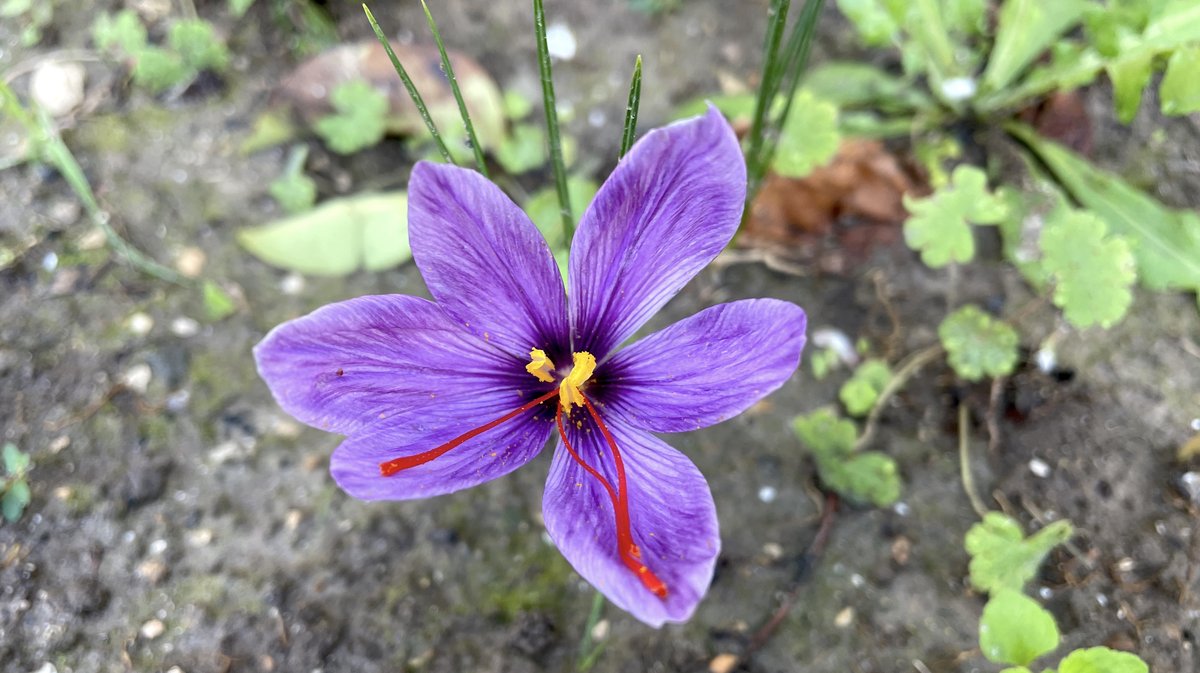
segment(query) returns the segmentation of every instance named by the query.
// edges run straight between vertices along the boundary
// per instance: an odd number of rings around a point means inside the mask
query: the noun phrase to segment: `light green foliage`
[[[1132,302],[1131,288],[1136,279],[1135,258],[1124,237],[1108,235],[1105,221],[1091,213],[1061,207],[1045,225],[1040,240],[1043,258],[1042,265],[1054,284],[1053,302],[1062,309],[1067,320],[1077,327],[1084,328],[1097,324],[1107,328],[1121,320]]]
[[[905,206],[912,214],[904,226],[905,240],[909,247],[920,252],[925,264],[936,269],[953,262],[968,262],[973,259],[975,250],[974,240],[969,223],[994,224],[1001,222],[1005,215],[1004,202],[988,191],[986,185],[987,179],[983,171],[972,166],[962,165],[953,172],[950,183],[926,198],[916,199],[905,197]]]
[[[1200,291],[1200,217],[1195,212],[1169,209],[1117,177],[1093,166],[1082,157],[1024,127],[1012,127],[1012,131],[1030,148],[1078,203],[1103,219],[1112,233],[1126,237],[1130,241],[1137,264],[1137,274],[1144,286],[1154,290],[1173,289]]]
[[[1018,335],[1010,325],[994,318],[974,305],[967,305],[954,312],[941,323],[938,330],[939,337],[948,355],[948,361],[957,374],[966,380],[975,381],[987,376],[994,377],[1003,376],[1012,372],[1018,359]]]
[[[862,416],[869,412],[876,402],[880,393],[892,378],[892,372],[884,361],[876,359],[869,359],[860,364],[852,376],[840,389],[839,396],[847,411],[852,416]]]
[[[192,80],[202,70],[221,72],[227,69],[230,57],[227,48],[208,21],[197,19],[177,20],[170,24],[166,46],[149,44],[146,29],[134,11],[127,9],[113,15],[105,13],[98,16],[93,24],[93,39],[100,50],[119,54],[131,61],[133,79],[136,84],[153,92],[160,92]]]
[[[26,479],[26,475],[30,467],[31,460],[29,455],[22,452],[12,443],[6,443],[3,448],[3,459],[5,474],[4,478],[0,479],[0,483],[3,487],[3,494],[0,498],[0,510],[7,521],[14,522],[18,520],[31,499],[31,492]]]
[[[805,89],[812,92],[818,99],[827,101],[840,108],[867,106],[887,112],[902,113],[932,107],[932,101],[927,95],[904,78],[892,74],[866,63],[834,61],[815,67],[806,74],[804,81]]]
[[[1126,652],[1115,651],[1106,647],[1093,647],[1085,649],[1076,650],[1067,655],[1059,664],[1058,673],[1149,673],[1149,666],[1137,656]]]
[[[334,88],[330,100],[335,109],[335,113],[318,120],[314,126],[315,130],[332,150],[341,154],[350,154],[376,144],[384,137],[389,105],[387,97],[365,81],[357,80],[343,83]]]
[[[327,201],[312,210],[259,226],[243,229],[237,235],[239,243],[257,257],[272,265],[309,274],[332,276],[348,274],[360,268],[375,271],[391,268],[411,258],[407,230],[407,194],[402,191],[361,194]]]
[[[988,0],[942,0],[942,10],[947,28],[952,32],[964,35],[976,35],[984,33],[986,26]]]
[[[897,466],[891,457],[875,451],[855,452],[854,447],[858,435],[852,421],[841,419],[830,409],[821,409],[793,420],[793,428],[800,440],[812,451],[821,480],[829,488],[851,500],[859,502],[869,502],[881,507],[892,504],[899,498],[901,487]]]
[[[204,305],[206,319],[212,321],[220,321],[236,312],[236,305],[232,297],[218,284],[211,280],[205,280],[202,284],[202,297]]]
[[[285,173],[271,183],[268,190],[271,195],[287,213],[292,214],[310,209],[316,201],[317,191],[316,183],[301,171]]]
[[[858,33],[863,43],[868,46],[885,46],[890,44],[898,32],[900,27],[896,19],[879,0],[837,0],[838,9],[851,21]]]
[[[239,18],[245,15],[249,8],[254,4],[255,0],[228,0],[228,8],[230,12],[235,18]]]
[[[101,13],[96,19],[93,25],[93,39],[97,48],[103,51],[118,50],[123,51],[127,54],[135,54],[148,44],[148,38],[146,29],[134,11],[130,9],[125,9],[115,14]]]
[[[1084,0],[1056,0],[1050,3],[1039,0],[1006,0],[1000,7],[995,41],[982,81],[986,91],[997,91],[1009,86],[1026,67],[1049,48],[1065,31],[1079,22],[1088,6]]]
[[[1002,590],[993,594],[984,608],[979,627],[979,643],[984,656],[990,661],[1018,666],[1027,666],[1037,658],[1054,650],[1059,644],[1060,635],[1052,615],[1033,600],[1014,590]]]
[[[676,107],[671,114],[671,119],[681,119],[703,115],[710,104],[717,108],[722,114],[732,121],[741,120],[749,120],[753,115],[756,105],[756,96],[752,93],[702,96],[688,101]]]
[[[773,169],[785,177],[803,177],[819,166],[828,162],[836,153],[840,143],[840,135],[838,131],[838,110],[834,104],[819,99],[809,91],[803,89],[793,98],[787,121],[782,128],[774,156]]]
[[[1029,537],[1025,537],[1018,522],[1006,515],[998,512],[989,512],[982,521],[972,526],[965,536],[964,547],[972,557],[969,567],[971,583],[976,589],[994,594],[1005,589],[1021,591],[1026,583],[1036,575],[1038,568],[1047,554],[1055,547],[1067,541],[1073,535],[1073,528],[1068,521],[1056,521]]]
[[[494,153],[495,158],[509,174],[520,174],[541,166],[546,162],[546,138],[545,133],[540,126],[533,124],[517,124]]]
[[[560,207],[555,189],[551,186],[534,193],[524,205],[525,211],[546,239],[554,255],[564,279],[567,277],[568,241],[564,241]],[[572,212],[572,220],[577,223],[598,190],[596,183],[586,178],[571,176],[567,177],[567,186]]]
[[[512,121],[519,121],[524,119],[530,115],[533,109],[533,103],[529,98],[514,90],[506,90],[503,94],[503,107],[505,116]]]
[[[168,39],[169,46],[180,55],[183,62],[187,67],[196,71],[207,70],[222,72],[227,69],[230,56],[225,44],[219,39],[210,23],[199,19],[185,19],[172,23],[169,30]]]
[[[814,378],[818,380],[823,380],[833,369],[837,367],[840,361],[840,357],[835,349],[831,348],[826,348],[817,351],[808,357]]]
[[[15,24],[21,26],[20,36],[21,44],[27,48],[40,43],[44,28],[53,21],[54,3],[47,0],[5,0],[0,6],[0,18],[19,21]]]
[[[1166,115],[1184,115],[1200,111],[1200,46],[1195,46],[1174,52],[1169,59],[1159,93],[1162,113]]]

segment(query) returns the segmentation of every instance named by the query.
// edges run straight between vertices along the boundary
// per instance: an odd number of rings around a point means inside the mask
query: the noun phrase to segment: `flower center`
[[[555,421],[564,446],[581,468],[600,484],[610,499],[614,512],[618,555],[623,565],[636,576],[646,589],[661,599],[668,596],[668,587],[641,559],[641,548],[634,542],[629,507],[629,494],[625,466],[615,439],[594,405],[583,393],[582,388],[591,378],[596,367],[596,359],[592,354],[582,351],[573,354],[573,364],[556,389],[552,389],[499,418],[468,431],[444,444],[421,453],[392,459],[379,464],[382,477],[389,477],[401,471],[430,462],[458,446],[521,415],[558,396],[559,403],[556,407]],[[575,406],[584,407],[599,429],[611,452],[616,478],[615,486],[602,472],[587,463],[570,442],[563,420],[564,415],[569,416]],[[542,382],[554,384],[558,370],[543,350],[533,349],[530,354],[531,359],[525,370]]]

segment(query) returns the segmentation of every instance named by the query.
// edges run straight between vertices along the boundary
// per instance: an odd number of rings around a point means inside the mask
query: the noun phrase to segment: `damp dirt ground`
[[[63,133],[122,236],[154,258],[172,265],[187,248],[204,252],[203,275],[233,289],[240,309],[227,319],[209,323],[194,291],[147,277],[99,247],[67,184],[47,168],[31,164],[0,172],[0,242],[22,253],[0,271],[0,438],[32,454],[32,502],[18,522],[0,524],[0,671],[358,672],[572,671],[593,593],[548,543],[539,520],[548,453],[502,481],[419,503],[363,503],[340,493],[326,471],[337,437],[300,427],[279,410],[255,372],[250,349],[271,327],[326,303],[367,293],[426,293],[413,266],[334,279],[295,276],[266,266],[237,246],[235,231],[280,215],[264,190],[286,162],[283,149],[244,156],[237,150],[280,77],[295,65],[285,29],[262,0],[240,21],[229,19],[222,2],[196,2],[231,44],[231,74],[178,96],[152,97],[124,86],[119,63],[88,63],[89,86],[100,98]],[[1191,468],[1174,460],[1200,412],[1200,318],[1194,297],[1138,292],[1130,317],[1112,331],[1067,332],[1058,342],[1058,369],[1047,375],[1026,361],[999,392],[998,436],[989,447],[990,386],[958,384],[944,364],[930,365],[885,409],[873,447],[897,457],[905,482],[901,504],[887,509],[840,507],[822,556],[803,573],[822,510],[810,460],[789,429],[792,416],[833,402],[844,371],[818,382],[807,364],[781,390],[742,416],[710,429],[670,438],[707,474],[721,519],[723,548],[711,590],[690,623],[653,630],[610,608],[598,671],[705,671],[721,653],[737,653],[801,577],[794,609],[740,670],[878,673],[999,671],[975,646],[983,598],[968,589],[962,536],[976,519],[958,479],[957,406],[968,405],[974,476],[990,507],[1005,509],[1031,528],[1065,517],[1079,528],[1072,548],[1056,550],[1032,585],[1064,632],[1064,648],[1105,644],[1139,653],[1159,673],[1200,669],[1200,521],[1179,480]],[[668,14],[647,15],[623,3],[548,2],[551,22],[569,25],[578,44],[575,59],[555,64],[559,98],[576,112],[567,127],[600,176],[612,167],[631,59],[645,56],[642,127],[663,123],[677,103],[754,80],[766,2],[690,0]],[[928,270],[903,247],[877,250],[845,275],[783,274],[756,263],[720,263],[703,272],[654,321],[661,326],[720,301],[761,295],[796,301],[808,311],[811,329],[835,328],[894,359],[932,344],[946,308],[969,300],[1009,313],[1028,304],[1031,292],[994,256],[952,275]],[[1194,119],[1165,123],[1147,106],[1132,128],[1111,121],[1106,91],[1086,93],[1095,118],[1097,159],[1179,208],[1200,206],[1200,129]],[[502,86],[536,94],[536,63],[526,2],[437,3],[446,39],[484,63]],[[321,195],[404,184],[414,156],[397,140],[348,159],[313,148]],[[0,25],[5,66],[60,50],[88,48],[92,12],[68,11],[60,3],[39,47],[22,47],[13,24]],[[424,34],[417,4],[379,2],[375,14],[404,40]],[[339,36],[348,42],[371,36],[356,3],[329,3]],[[1024,317],[1022,344],[1029,351],[1058,328],[1053,310],[1035,307]],[[830,12],[815,57],[854,54],[845,26]]]

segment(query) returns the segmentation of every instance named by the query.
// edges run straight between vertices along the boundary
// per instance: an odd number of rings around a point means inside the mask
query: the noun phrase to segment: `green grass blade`
[[[784,50],[784,72],[778,93],[782,93],[784,102],[779,115],[770,121],[767,136],[777,139],[788,118],[795,95],[808,61],[816,28],[823,6],[823,0],[807,0],[793,29]],[[767,167],[772,163],[777,143],[771,142],[764,145],[761,156],[757,159],[757,168],[762,171],[751,184],[756,192]]]
[[[472,122],[450,61],[435,21],[426,1],[421,0],[426,19],[440,54],[443,69],[455,98],[479,172],[485,176],[490,178],[484,159],[481,146],[476,135]]]
[[[636,128],[640,99],[642,72],[642,56],[638,55],[635,62],[627,105],[620,150],[619,159],[627,153],[633,144]]]
[[[543,92],[543,99],[549,145],[549,149],[556,189],[560,206],[565,240],[569,242],[573,238],[574,227],[560,137],[552,78],[550,57],[547,44],[545,15],[542,0],[533,0],[535,28],[540,75]]]
[[[392,48],[390,42],[383,32],[381,28],[366,4],[364,3],[362,7],[373,30],[378,40],[384,48],[393,66],[418,110],[440,153],[447,163],[454,164],[454,160],[436,126],[422,97]]]
[[[747,194],[748,202],[757,190],[757,184],[766,170],[766,165],[759,165],[761,159],[767,126],[769,110],[773,103],[783,71],[779,50],[790,5],[790,0],[772,0],[768,12],[769,19],[764,48],[763,63],[756,103],[750,131],[747,140],[747,152],[748,176],[750,187]]]

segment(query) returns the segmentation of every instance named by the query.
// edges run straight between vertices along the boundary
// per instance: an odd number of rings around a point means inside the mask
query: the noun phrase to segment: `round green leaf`
[[[1052,615],[1033,600],[1017,591],[1003,590],[994,595],[984,608],[979,629],[979,641],[982,652],[988,660],[998,663],[1019,666],[1027,666],[1037,658],[1054,650],[1059,644],[1060,635]]]
[[[1062,660],[1058,669],[1058,673],[1149,673],[1149,666],[1138,657],[1130,653],[1112,650],[1106,647],[1095,647],[1086,649],[1075,650]]]
[[[987,376],[996,377],[1012,373],[1018,358],[1018,335],[1010,325],[989,315],[974,305],[967,305],[947,317],[941,324],[938,331],[939,337],[948,354],[948,360],[958,375],[967,380],[975,381]]]

